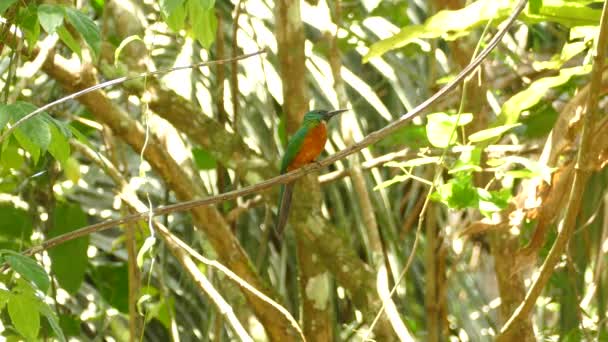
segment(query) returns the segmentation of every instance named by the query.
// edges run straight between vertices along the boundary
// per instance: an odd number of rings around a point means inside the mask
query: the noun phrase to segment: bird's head
[[[305,114],[303,121],[304,123],[317,124],[321,122],[328,122],[331,118],[348,110],[349,109],[340,109],[332,111],[322,110],[313,110]]]

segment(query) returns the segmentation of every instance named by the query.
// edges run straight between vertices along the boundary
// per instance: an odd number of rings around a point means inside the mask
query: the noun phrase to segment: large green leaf
[[[16,2],[16,0],[0,0],[0,14],[3,14],[10,6]]]
[[[63,6],[43,4],[38,7],[38,16],[40,24],[45,31],[49,34],[54,33],[58,27],[62,25],[65,12]]]
[[[83,13],[75,9],[67,7],[66,10],[66,15],[67,19],[78,31],[92,50],[95,56],[99,56],[101,45],[101,35],[98,26],[87,16]]]
[[[42,113],[27,120],[16,129],[15,135],[20,144],[31,153],[32,145],[36,146],[43,151],[46,151],[51,141],[51,132],[49,126],[51,119],[47,113]],[[30,113],[36,110],[38,108],[30,103],[18,101],[18,102],[5,106],[4,108],[12,117],[13,123]],[[29,141],[24,143],[24,139]]]
[[[483,130],[471,134],[468,138],[469,141],[474,143],[500,137],[505,133],[510,130],[521,125],[518,123],[513,124],[498,126]]]
[[[463,113],[459,115],[449,115],[446,113],[441,112],[427,115],[428,122],[426,126],[426,131],[428,140],[433,146],[442,148],[447,147],[453,144],[457,141],[458,134],[455,131],[456,127],[465,125],[471,122],[473,118],[472,114],[468,113]]]
[[[20,293],[18,294],[13,294],[8,301],[8,312],[14,327],[19,333],[29,341],[35,341],[38,335],[40,328],[40,317],[38,311],[38,301],[34,295],[30,293]]]
[[[211,0],[188,0],[188,13],[192,29],[193,36],[200,42],[202,46],[208,49],[215,39],[217,27],[217,21],[213,7],[215,1]]]
[[[4,258],[11,268],[18,273],[24,278],[34,283],[41,291],[46,293],[50,285],[50,280],[48,275],[44,269],[33,259],[15,252],[7,250],[3,250],[2,252]]]
[[[535,81],[527,88],[513,96],[503,104],[495,126],[510,125],[518,122],[521,112],[537,104],[545,95],[550,88],[560,86],[569,81],[572,77],[589,73],[591,69],[590,65],[580,66],[560,70],[559,75],[555,76],[542,78]]]
[[[55,247],[48,252],[52,262],[52,270],[60,286],[68,292],[72,294],[76,293],[82,284],[88,263],[87,250],[89,243],[89,236],[72,240]],[[53,217],[53,226],[48,235],[49,239],[70,232],[87,225],[87,219],[86,215],[79,205],[66,203],[60,203],[56,208]]]

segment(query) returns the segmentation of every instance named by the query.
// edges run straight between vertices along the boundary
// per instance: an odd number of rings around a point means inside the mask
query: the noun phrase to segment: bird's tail
[[[287,222],[290,210],[291,202],[293,191],[294,183],[289,183],[281,187],[279,202],[278,215],[276,223],[276,231],[279,237],[281,236],[284,228]]]

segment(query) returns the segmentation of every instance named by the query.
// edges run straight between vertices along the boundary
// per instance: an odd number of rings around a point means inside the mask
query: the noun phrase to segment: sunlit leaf
[[[428,140],[433,146],[443,148],[455,144],[458,138],[458,135],[456,131],[456,127],[465,125],[471,122],[473,117],[471,113],[465,113],[458,115],[450,115],[441,112],[427,115],[427,120],[426,131]]]
[[[497,24],[511,12],[511,1],[507,0],[480,0],[472,3],[464,8],[457,10],[443,10],[426,20],[424,24],[405,26],[400,32],[393,36],[375,43],[370,48],[369,52],[364,56],[363,61],[366,62],[372,58],[380,56],[391,50],[402,47],[412,42],[416,39],[425,38],[435,38],[442,37],[446,39],[452,39],[467,33],[473,29],[486,24],[489,20],[493,19]]]
[[[165,21],[169,28],[174,31],[178,31],[184,28],[187,14],[185,6],[180,4],[173,9],[167,17],[166,15]]]
[[[214,1],[210,0],[188,0],[188,13],[192,27],[193,36],[200,42],[202,46],[208,49],[214,41],[217,27],[217,21],[213,7]]]
[[[19,294],[13,294],[8,301],[8,312],[14,327],[25,338],[30,341],[36,340],[40,327],[40,316],[38,312],[38,301],[34,296],[28,293],[23,293]]]
[[[472,134],[468,137],[468,140],[473,143],[488,140],[493,138],[497,138],[501,136],[505,133],[513,128],[522,125],[519,123],[515,123],[517,124],[512,124],[494,127],[479,131]]]
[[[77,159],[76,159],[72,157],[68,157],[64,166],[64,173],[67,179],[68,179],[73,182],[71,183],[77,184],[80,179],[81,175],[80,170],[80,164]]]
[[[503,104],[497,122],[496,126],[508,125],[515,124],[519,119],[521,112],[537,104],[546,94],[549,89],[555,87],[560,86],[569,81],[572,77],[589,73],[591,69],[591,65],[584,65],[560,70],[560,74],[556,76],[542,78],[535,81],[527,88],[513,96]]]
[[[58,27],[62,25],[65,11],[62,6],[43,4],[38,7],[38,16],[40,24],[45,31],[49,34],[54,33]]]

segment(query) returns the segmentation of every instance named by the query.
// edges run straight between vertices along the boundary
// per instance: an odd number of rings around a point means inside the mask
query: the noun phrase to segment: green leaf
[[[18,146],[12,142],[13,140],[9,138],[10,142],[3,146],[2,153],[0,158],[1,168],[4,170],[14,169],[18,169],[22,167],[24,162],[24,158],[18,151]]]
[[[18,129],[13,132],[15,138],[22,148],[30,154],[32,159],[34,163],[37,163],[39,159],[41,153],[41,149],[33,142],[22,132]]]
[[[8,301],[8,312],[14,327],[23,337],[30,341],[36,340],[40,327],[40,317],[37,309],[38,305],[38,300],[32,295],[28,293],[23,293],[21,294],[13,294]]]
[[[81,336],[81,326],[80,328],[81,323],[80,319],[75,315],[65,314],[59,314],[59,323],[62,331],[64,335],[77,337]]]
[[[195,164],[200,170],[209,170],[217,168],[217,162],[211,153],[204,149],[198,148],[192,148],[192,152]]]
[[[364,56],[363,61],[365,63],[374,57],[378,57],[391,50],[399,48],[411,43],[419,39],[437,38],[441,37],[448,40],[454,39],[470,32],[476,28],[485,25],[489,20],[493,19],[496,24],[500,23],[510,13],[512,6],[512,2],[508,0],[480,0],[472,3],[464,8],[457,10],[443,10],[426,20],[424,24],[420,25],[412,25],[402,28],[400,32],[395,35],[375,43],[370,48],[369,52]]]
[[[174,11],[180,9],[178,8],[183,7],[184,1],[185,0],[160,0],[160,5],[161,13],[166,17],[170,16]]]
[[[8,249],[16,250],[24,245],[29,245],[33,227],[31,215],[24,209],[15,207],[12,203],[4,203],[0,205],[0,247]]]
[[[209,49],[215,38],[217,27],[217,19],[213,7],[214,1],[206,0],[188,0],[188,13],[192,29],[193,36],[200,42],[202,46]]]
[[[57,29],[57,31],[58,35],[63,43],[72,51],[77,54],[80,58],[82,57],[80,44],[76,41],[69,31],[64,27],[66,26],[62,26]]]
[[[175,7],[175,9],[171,11],[169,15],[165,16],[165,21],[170,29],[176,32],[184,28],[186,19],[186,8],[181,3],[179,6]]]
[[[45,31],[49,34],[54,33],[58,27],[62,25],[65,11],[62,6],[43,4],[38,7],[38,16],[40,24]]]
[[[431,199],[442,202],[452,209],[477,208],[478,204],[478,198],[477,191],[472,182],[472,176],[469,174],[458,174],[457,178],[450,179],[448,183],[442,185],[437,188],[436,192],[431,195]]]
[[[68,141],[65,136],[56,125],[52,124],[49,126],[51,133],[51,142],[48,148],[49,153],[56,159],[59,161],[64,168],[66,164],[67,160],[70,155],[70,146]]]
[[[79,289],[84,279],[85,272],[89,262],[87,252],[89,241],[89,236],[85,236],[62,244],[48,251],[50,257],[52,262],[52,270],[59,285],[71,294],[75,294]],[[78,204],[60,203],[56,207],[53,217],[53,225],[47,237],[52,238],[67,233],[71,232],[88,224],[87,217],[85,213]]]
[[[0,14],[3,14],[10,6],[16,2],[16,0],[0,0]]]
[[[591,65],[584,65],[571,68],[561,69],[559,76],[548,77],[542,78],[535,81],[527,88],[513,96],[503,104],[497,121],[496,126],[508,125],[515,124],[519,119],[521,112],[537,104],[545,95],[549,89],[562,85],[569,81],[572,77],[589,73],[591,70]]]
[[[52,330],[60,341],[65,342],[66,340],[61,327],[58,319],[55,313],[48,305],[48,304],[42,301],[38,301],[38,307],[39,311],[42,315],[46,317]]]
[[[513,124],[498,126],[479,131],[474,133],[469,136],[468,140],[473,143],[487,140],[495,138],[498,138],[508,131],[515,127],[521,126],[520,122]]]
[[[529,12],[532,14],[538,14],[542,6],[542,0],[530,0],[529,3]]]
[[[428,140],[433,146],[443,148],[447,147],[456,143],[458,136],[457,132],[455,132],[456,127],[465,125],[471,122],[473,117],[471,113],[465,113],[458,115],[449,115],[446,113],[441,112],[427,115],[427,120],[426,131]]]
[[[81,176],[80,171],[80,165],[78,161],[74,158],[73,157],[69,157],[69,159],[68,157],[64,166],[64,173],[67,179],[68,179],[73,182],[71,183],[77,184]]]
[[[46,151],[51,141],[51,132],[49,126],[51,119],[49,115],[45,112],[43,112],[22,123],[22,124],[16,128],[15,135],[19,143],[23,145],[23,140],[26,139],[34,145],[44,151]],[[18,102],[8,105],[4,108],[12,115],[13,123],[39,108],[30,103],[18,101]],[[28,146],[23,146],[29,153]],[[21,132],[21,135],[16,134]]]
[[[20,26],[23,30],[25,37],[31,51],[36,44],[40,35],[40,27],[38,19],[37,10],[36,5],[31,5],[26,8],[23,11],[21,19]]]
[[[66,10],[66,15],[67,19],[78,31],[92,50],[92,51],[95,56],[99,56],[101,45],[101,35],[98,26],[87,16],[83,13],[75,9],[67,7]]]
[[[479,209],[484,215],[489,216],[491,213],[498,212],[508,207],[508,202],[512,196],[509,189],[503,189],[499,191],[488,191],[482,188],[477,188],[477,192],[479,199]]]
[[[2,250],[1,252],[6,254],[4,257],[6,261],[11,267],[15,271],[21,275],[25,279],[34,283],[42,292],[46,293],[50,285],[49,276],[41,266],[33,259],[9,250]]]
[[[0,311],[4,309],[5,306],[9,300],[11,296],[11,292],[10,292],[6,290],[0,289]]]
[[[152,236],[150,236],[145,239],[144,243],[138,252],[136,259],[137,265],[140,269],[143,265],[144,259],[145,254],[149,252],[150,254],[153,252],[153,248],[156,242],[156,239]]]

